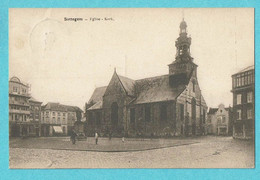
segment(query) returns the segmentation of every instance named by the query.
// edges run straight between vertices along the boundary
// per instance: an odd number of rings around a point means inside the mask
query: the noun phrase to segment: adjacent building
[[[232,109],[231,107],[225,108],[226,107],[222,104],[221,104],[217,107],[219,108],[210,108],[209,111],[207,115],[207,134],[220,135],[232,135],[233,124],[232,121]]]
[[[29,86],[21,81],[18,77],[12,77],[9,82],[9,135],[13,137],[22,136],[40,136],[40,127],[41,103],[43,102],[40,102],[34,99],[29,93]]]
[[[180,25],[180,33],[175,43],[176,49],[176,57],[174,61],[168,65],[169,69],[169,73],[165,75],[142,79],[138,80],[134,80],[120,75],[115,71],[108,85],[103,87],[96,88],[86,106],[87,132],[90,136],[97,130],[101,135],[111,133],[115,136],[120,136],[124,135],[133,136],[161,136],[197,135],[205,133],[205,125],[207,106],[200,89],[197,76],[197,71],[198,65],[195,64],[190,52],[191,38],[187,36],[187,23],[183,20]]]
[[[43,106],[42,105],[41,118],[41,135],[44,136],[66,135],[70,134],[74,126],[74,123],[81,120],[82,114],[83,111],[79,108],[75,106],[61,105],[63,104],[57,103],[50,103],[50,102]]]
[[[34,123],[30,121],[30,106],[29,101],[30,97],[29,90],[29,86],[20,81],[21,80],[17,77],[12,77],[9,81],[9,135],[12,136],[26,136],[30,135],[34,133],[32,129],[33,129]]]
[[[36,136],[41,136],[40,126],[41,112],[41,104],[43,103],[37,100],[32,97],[29,99],[30,109],[30,114],[29,118],[30,122],[34,123],[34,127],[31,130],[32,133]]]
[[[231,92],[233,93],[233,106],[234,116],[233,137],[236,138],[243,138],[245,139],[250,138],[254,138],[255,128],[255,78],[254,65],[253,65],[244,69],[233,75],[232,76],[232,88]]]

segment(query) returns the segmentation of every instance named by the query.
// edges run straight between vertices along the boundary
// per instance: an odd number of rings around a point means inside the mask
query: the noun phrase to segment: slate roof
[[[79,107],[75,106],[63,105],[59,103],[54,103],[50,102],[45,105],[41,107],[43,108],[41,109],[47,110],[58,111],[65,112],[70,111],[74,112],[78,111],[83,112]]]
[[[94,105],[89,108],[88,109],[88,110],[92,110],[101,109],[103,104],[103,103],[102,99],[101,101],[96,102]]]
[[[230,111],[228,110],[232,111],[232,107],[225,108],[226,111]]]
[[[103,86],[105,87],[99,87],[95,89],[88,103],[92,103],[90,102],[97,103],[98,101],[102,101],[102,98],[106,90],[107,86]]]
[[[137,95],[136,99],[131,103],[136,104],[138,104],[154,102],[166,101],[171,100],[175,100],[178,95],[181,94],[186,87],[186,83],[179,83],[178,88],[174,88],[170,87],[169,82],[169,75],[164,75],[160,76],[149,78],[138,80],[136,82]]]
[[[37,100],[31,96],[29,100],[30,101],[39,103],[43,103]]]
[[[73,111],[78,111],[82,112],[84,111],[79,108],[80,107],[74,106],[70,106],[64,105],[67,106],[71,111],[75,110]]]
[[[252,66],[249,66],[245,68],[244,68],[236,73],[232,75],[232,76],[245,72],[250,70],[254,70],[254,65],[250,65]]]
[[[122,84],[128,95],[134,95],[134,91],[133,90],[135,82],[136,81],[129,78],[119,75],[118,76]]]
[[[218,110],[218,108],[210,108],[208,114],[215,114]]]
[[[14,76],[11,78],[10,78],[9,82],[12,82],[20,84],[24,86],[29,87],[26,83],[22,82],[18,77]]]
[[[210,108],[208,114],[215,114],[218,110],[220,108]],[[230,107],[226,107],[228,108],[223,108],[227,111],[231,110],[232,112],[232,108]]]
[[[252,66],[249,66],[245,68],[238,72],[239,73],[245,72],[251,70],[255,69],[254,68],[254,65],[250,65]]]
[[[192,71],[188,78],[185,74],[178,74],[171,76],[171,80],[175,86],[170,87],[169,80],[169,74],[165,75],[148,78],[137,80],[133,80],[129,78],[122,76],[118,75],[121,82],[128,95],[135,96],[131,102],[131,104],[139,104],[155,102],[174,100],[185,90],[187,84],[188,84],[192,74]],[[87,109],[89,110],[102,109],[102,98],[106,90],[107,86],[103,87],[96,88],[94,92],[89,101],[89,103],[93,102],[94,105]]]

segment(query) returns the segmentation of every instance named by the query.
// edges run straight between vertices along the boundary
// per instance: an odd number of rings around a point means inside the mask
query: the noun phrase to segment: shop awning
[[[62,128],[59,126],[53,126],[53,130],[54,128],[55,133],[63,133]]]

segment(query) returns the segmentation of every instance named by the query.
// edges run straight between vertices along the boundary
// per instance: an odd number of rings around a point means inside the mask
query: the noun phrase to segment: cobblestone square
[[[78,141],[76,145],[72,145],[68,138],[43,138],[37,141],[42,143],[35,143],[35,139],[10,139],[9,166],[11,168],[68,168],[254,168],[255,164],[254,157],[254,145],[253,141],[236,140],[231,137],[223,137],[205,136],[201,137],[182,139],[164,139],[158,140],[142,139],[126,139],[124,143],[119,139],[113,139],[110,141],[105,138],[100,140],[98,145],[94,145],[94,139],[89,137],[87,141]],[[131,147],[129,152],[127,147]]]

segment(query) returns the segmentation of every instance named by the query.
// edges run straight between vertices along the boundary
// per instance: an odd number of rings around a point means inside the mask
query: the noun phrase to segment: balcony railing
[[[29,115],[30,113],[29,109],[28,111],[24,110],[10,109],[9,108],[9,113],[13,113],[24,114]]]
[[[28,106],[29,106],[29,103],[28,102],[20,101],[13,100],[9,99],[9,104],[17,105]]]
[[[29,98],[31,97],[31,94],[27,93],[23,93],[10,91],[9,90],[9,94],[12,95],[16,95],[23,96]]]

